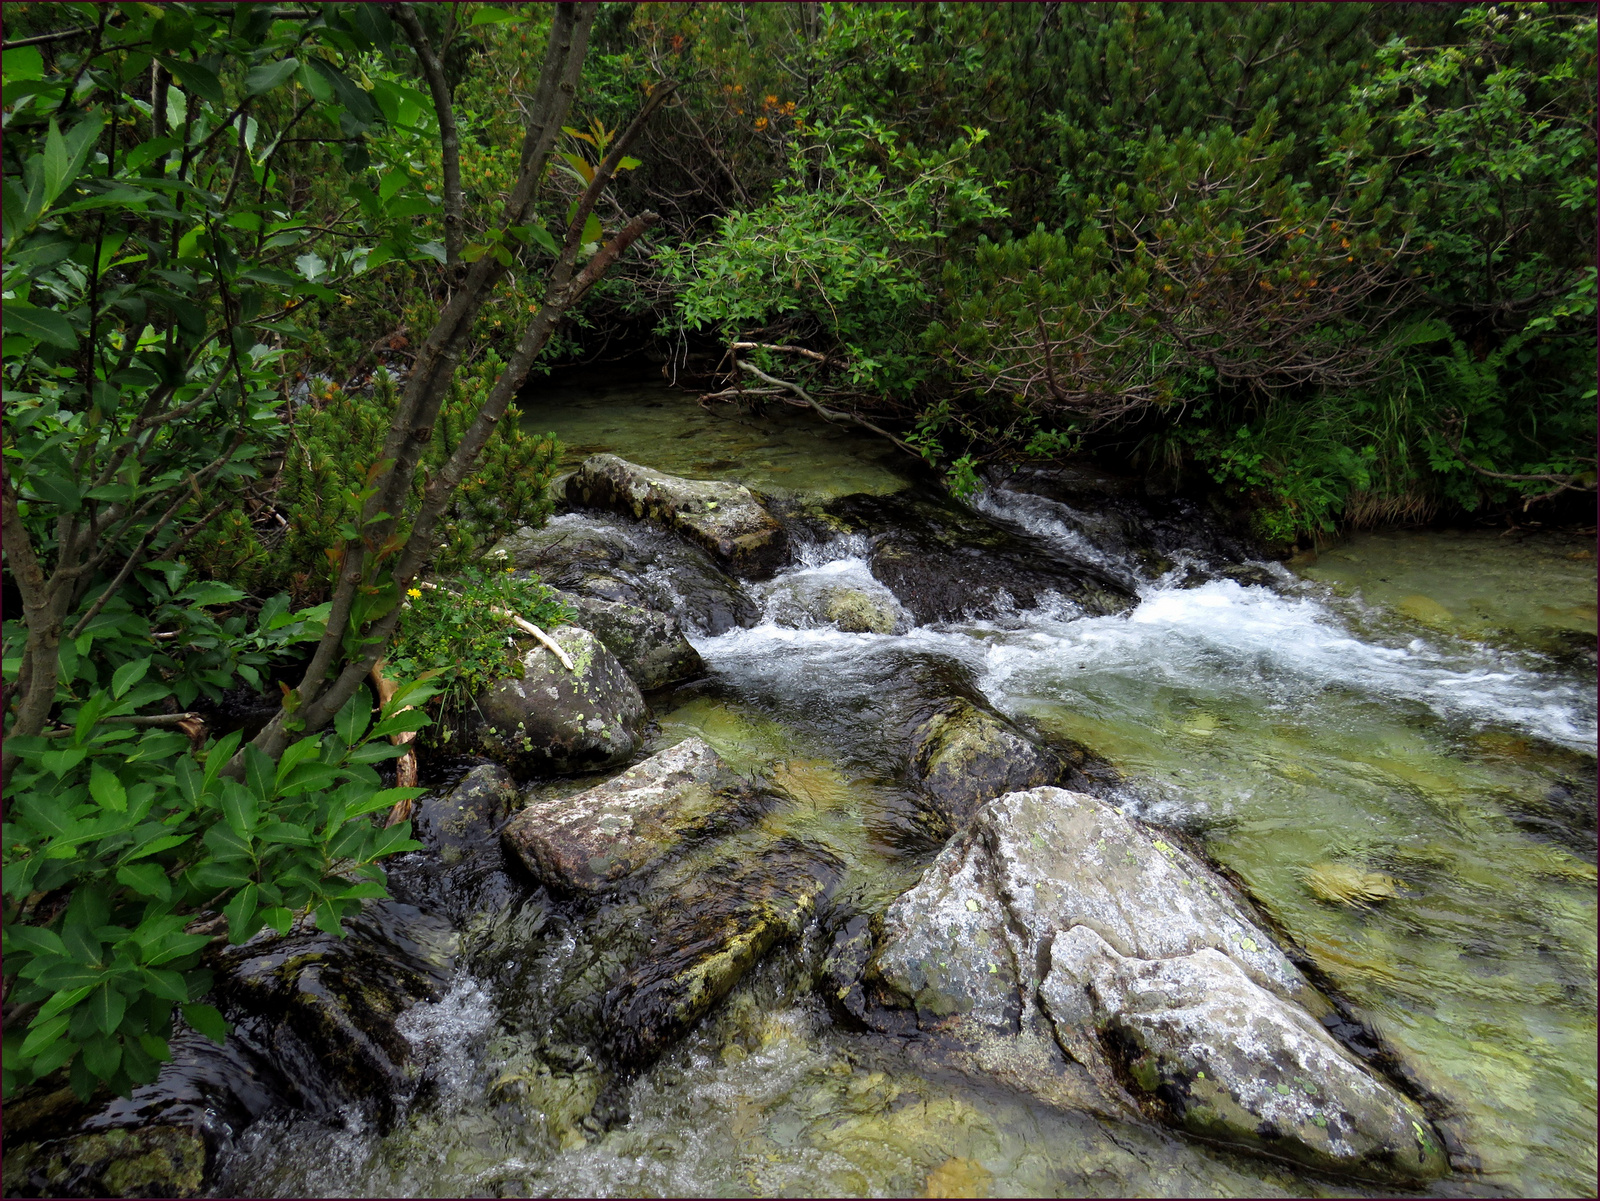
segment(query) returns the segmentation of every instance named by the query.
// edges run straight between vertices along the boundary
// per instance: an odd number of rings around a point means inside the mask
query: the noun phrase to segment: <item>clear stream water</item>
[[[893,600],[869,573],[859,538],[806,546],[797,566],[750,590],[768,614],[756,627],[693,639],[712,676],[660,702],[658,748],[697,733],[739,764],[771,770],[795,800],[763,818],[761,836],[798,834],[826,845],[846,867],[842,885],[865,907],[882,906],[916,880],[932,851],[903,837],[905,803],[884,729],[898,683],[930,664],[956,665],[1001,712],[1102,753],[1125,775],[1128,799],[1149,819],[1188,830],[1239,879],[1438,1102],[1446,1129],[1477,1168],[1435,1185],[1437,1195],[1593,1195],[1596,1185],[1596,878],[1593,834],[1595,565],[1591,542],[1554,535],[1510,539],[1488,531],[1370,534],[1272,571],[1276,588],[1221,580],[1183,588],[1186,564],[1140,580],[1140,604],[1121,617],[1078,617],[1065,603],[887,635],[849,633],[795,616],[806,593],[843,583]],[[814,996],[805,946],[778,947],[691,1034],[627,1088],[628,1122],[605,1132],[585,1121],[602,1074],[581,1052],[552,1050],[553,999],[588,963],[584,931],[544,902],[499,920],[524,923],[526,947],[514,972],[468,955],[450,995],[407,1013],[404,1028],[432,1085],[386,1134],[360,1113],[335,1126],[301,1118],[258,1122],[227,1157],[218,1195],[492,1196],[585,1195],[1217,1196],[1384,1195],[1136,1126],[1102,1122],[933,1066],[893,1040],[841,1030]],[[671,472],[830,496],[903,487],[892,450],[796,415],[757,420],[698,409],[684,394],[634,385],[555,392],[529,421],[564,438],[575,461],[602,448]],[[1091,516],[1039,497],[992,491],[976,507],[1064,549],[1131,570],[1087,536]],[[1388,874],[1400,895],[1372,908],[1319,901],[1306,880],[1326,863]]]

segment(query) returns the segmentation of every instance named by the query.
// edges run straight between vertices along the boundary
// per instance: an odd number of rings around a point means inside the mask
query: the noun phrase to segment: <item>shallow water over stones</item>
[[[790,564],[767,581],[736,580],[652,527],[610,515],[565,514],[522,550],[560,564],[561,587],[674,614],[706,666],[703,675],[648,694],[653,716],[635,760],[697,737],[751,784],[756,800],[601,897],[552,895],[504,856],[493,832],[444,861],[412,855],[391,873],[398,900],[455,931],[455,959],[394,1026],[406,1046],[407,1092],[392,1115],[362,1104],[265,1117],[220,1139],[215,1195],[804,1195],[1363,1196],[1393,1191],[1216,1146],[1157,1125],[1048,1102],[1022,1086],[1030,1055],[1060,1055],[1054,1044],[954,1056],[939,1032],[861,1023],[873,1000],[859,987],[891,903],[916,884],[951,832],[913,773],[914,733],[957,700],[1050,747],[1076,782],[1144,820],[1181,831],[1259,905],[1258,919],[1341,1009],[1326,1026],[1362,1061],[1419,1097],[1450,1152],[1452,1173],[1426,1190],[1441,1196],[1593,1192],[1595,1076],[1594,666],[1515,615],[1482,630],[1439,624],[1413,593],[1457,611],[1437,584],[1395,584],[1328,550],[1303,573],[1243,560],[1243,550],[1181,502],[1144,502],[1112,480],[1018,478],[945,522],[916,516],[944,502],[920,495],[881,447],[805,421],[738,419],[653,387],[570,399],[529,419],[577,443],[574,461],[604,450],[662,470],[774,492],[790,536]],[[952,603],[874,562],[883,544],[933,547],[1031,583],[1029,591]],[[522,780],[522,803],[556,800],[598,784],[614,773]],[[1411,534],[1404,545],[1438,579],[1449,578],[1453,534]],[[1508,573],[1561,564],[1556,610],[1589,561],[1521,557]],[[1378,899],[1343,901],[1326,879],[1392,880]],[[1047,583],[1092,578],[1110,604]],[[1500,561],[1484,540],[1473,570]]]

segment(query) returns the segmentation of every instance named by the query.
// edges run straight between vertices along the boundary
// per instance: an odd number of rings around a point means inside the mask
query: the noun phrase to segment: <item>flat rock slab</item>
[[[1253,919],[1243,899],[1202,861],[1094,797],[1052,787],[1010,793],[982,806],[968,831],[945,847],[918,884],[889,908],[875,970],[883,994],[915,1009],[920,1026],[975,1033],[984,1042],[1047,1028],[1070,1063],[1080,1065],[1107,1096],[1204,1137],[1341,1173],[1414,1182],[1434,1178],[1448,1168],[1440,1142],[1420,1108],[1370,1071],[1330,1037],[1319,1019],[1333,1010]]]
[[[687,836],[707,828],[751,804],[752,791],[702,739],[691,738],[648,759],[609,781],[575,795],[533,804],[513,817],[501,833],[505,843],[541,882],[567,893],[596,893],[609,888],[661,859]]]
[[[788,546],[784,529],[744,486],[727,482],[691,480],[643,467],[610,454],[598,454],[586,460],[567,483],[567,497],[574,504],[604,508],[660,522],[708,550],[718,558],[751,578],[766,578],[782,563]]]

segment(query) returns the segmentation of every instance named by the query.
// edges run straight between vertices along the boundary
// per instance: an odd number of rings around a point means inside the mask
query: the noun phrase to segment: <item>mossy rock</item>
[[[144,1127],[85,1132],[40,1143],[6,1147],[3,1174],[4,1194],[9,1197],[49,1197],[186,1198],[198,1195],[203,1188],[207,1166],[207,1146],[200,1132],[193,1127],[159,1124]]]
[[[618,660],[593,633],[579,626],[564,626],[550,635],[572,661],[569,671],[546,646],[534,646],[523,655],[523,676],[503,679],[476,698],[467,732],[472,748],[524,775],[540,772],[568,773],[597,770],[626,762],[638,747],[646,709],[640,690]]]
[[[648,691],[698,676],[705,672],[705,665],[699,654],[683,635],[675,618],[669,614],[617,601],[602,600],[569,592],[560,592],[560,599],[574,610],[579,624],[591,630],[615,656],[640,689]]]
[[[945,703],[913,730],[910,774],[914,784],[933,802],[953,833],[965,825],[982,804],[1006,793],[1054,783],[1062,776],[1063,764],[1055,754],[1034,744],[1013,726],[960,698]]]

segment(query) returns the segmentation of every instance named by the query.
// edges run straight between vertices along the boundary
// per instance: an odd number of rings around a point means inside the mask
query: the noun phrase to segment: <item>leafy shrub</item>
[[[472,569],[430,588],[413,588],[408,594],[387,669],[402,678],[436,674],[440,677],[437,730],[439,743],[449,742],[473,696],[510,674],[518,673],[518,638],[527,638],[502,614],[513,613],[546,631],[568,622],[573,614],[556,597],[555,591],[531,577],[518,577],[509,569]]]
[[[171,700],[186,705],[199,693],[215,696],[238,676],[257,684],[264,669],[322,633],[324,611],[291,612],[282,594],[263,605],[250,631],[241,615],[219,619],[207,610],[240,599],[237,589],[206,580],[181,588],[185,567],[153,563],[137,576],[149,598],[113,597],[77,640],[63,645],[57,721],[40,735],[7,739],[18,760],[10,779],[3,837],[4,955],[10,987],[4,1043],[4,1095],[63,1069],[76,1093],[87,1100],[101,1080],[123,1095],[153,1078],[166,1059],[176,1005],[192,1027],[220,1042],[228,1029],[216,1009],[200,1002],[212,979],[198,959],[213,933],[189,929],[198,914],[219,914],[235,944],[270,926],[281,933],[302,918],[330,933],[367,898],[387,896],[380,859],[416,847],[407,822],[383,829],[369,818],[421,789],[383,789],[373,764],[401,753],[386,737],[427,723],[422,711],[399,711],[432,695],[431,682],[404,683],[373,726],[370,697],[363,689],[341,710],[331,732],[301,738],[275,764],[248,746],[242,782],[222,773],[242,738],[238,730],[197,750],[171,723],[183,716],[147,712]],[[10,685],[20,665],[21,626],[7,623],[5,673]],[[153,635],[170,635],[180,654],[152,653]]]
[[[207,573],[252,589],[287,587],[307,601],[325,595],[337,572],[337,547],[357,519],[367,474],[378,458],[396,400],[394,381],[381,369],[368,392],[346,392],[333,383],[313,390],[312,401],[298,411],[283,450],[283,463],[271,504],[285,515],[276,533],[249,518],[240,505],[193,541],[187,556]],[[503,535],[524,525],[542,525],[552,506],[545,493],[562,450],[555,438],[530,436],[521,429],[519,412],[513,405],[491,435],[473,474],[463,483],[442,526],[443,543],[434,561],[437,571],[456,571]],[[426,472],[439,470],[504,366],[493,352],[460,373],[441,412],[411,496],[410,512],[419,504]]]

